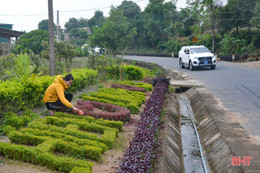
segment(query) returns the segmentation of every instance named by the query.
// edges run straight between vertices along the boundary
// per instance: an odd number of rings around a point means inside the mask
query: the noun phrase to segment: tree
[[[110,49],[114,55],[116,54],[117,50],[117,49],[121,48],[129,43],[129,42],[133,41],[134,36],[137,34],[135,28],[131,28],[129,23],[127,22],[126,17],[123,16],[123,11],[115,9],[116,8],[112,7],[110,12],[110,16],[107,19],[102,28],[96,27],[93,28],[93,34],[90,38],[90,43],[92,47],[97,47],[95,46],[104,47]]]
[[[75,45],[82,46],[85,42],[86,44],[86,40],[88,39],[88,33],[85,29],[75,28],[73,30],[72,28],[69,32],[69,36],[71,40],[70,42]]]
[[[256,4],[256,1],[254,0],[229,0],[226,6],[225,5],[225,9],[227,9],[225,15],[227,15],[226,20],[226,24],[231,26],[230,29],[236,28],[237,33],[238,35],[238,32],[239,28],[244,27],[248,27],[250,30],[250,19],[252,18],[254,9]]]
[[[38,54],[43,50],[42,43],[44,41],[49,41],[49,35],[47,31],[41,30],[34,30],[32,31],[24,34],[20,37],[19,38],[16,44],[15,50],[19,53],[25,52],[25,53],[30,51],[30,49],[33,53]]]
[[[88,20],[88,23],[87,23],[90,28],[92,28],[94,26],[99,27],[101,28],[105,21],[105,17],[103,16],[103,12],[98,10],[97,10],[92,18]]]
[[[55,41],[55,61],[59,63],[55,63],[56,65],[57,72],[62,73],[64,72],[64,69],[57,68],[58,65],[61,64],[62,60],[64,60],[66,67],[66,71],[69,71],[69,63],[72,62],[72,58],[76,56],[76,53],[75,46],[74,46],[69,43],[62,41],[59,42]],[[46,59],[49,59],[49,43],[47,42],[43,42],[43,44],[42,44],[45,49],[41,52],[41,56]]]
[[[191,26],[195,25],[198,22],[197,17],[197,16],[192,15],[194,14],[192,10],[188,8],[184,8],[179,12],[178,19],[175,23],[175,27],[174,27],[177,32],[176,34],[180,35],[178,36],[186,37],[192,35]]]
[[[122,10],[124,15],[127,19],[132,20],[136,17],[135,16],[139,15],[141,13],[141,9],[140,8],[137,4],[132,1],[129,1],[125,0],[121,3],[122,4],[118,6],[117,9]]]
[[[143,37],[138,37],[140,38],[144,41],[143,44],[148,47],[153,47],[153,48],[160,44],[168,41],[168,33],[170,33],[173,25],[175,21],[177,18],[177,13],[176,6],[171,2],[163,3],[163,0],[150,0],[150,2],[140,17],[139,16],[137,20],[141,23],[138,23],[138,33]]]
[[[253,27],[254,26],[258,27],[259,30],[260,26],[260,1],[258,2],[257,2],[255,7],[254,10],[252,20],[251,18],[250,23]]]
[[[48,19],[47,19],[40,21],[38,25],[38,30],[42,30],[49,31],[48,26]]]
[[[217,27],[217,23],[219,18],[217,16],[219,13],[222,6],[222,1],[220,0],[196,0],[188,3],[193,6],[194,6],[194,9],[199,8],[199,10],[203,16],[209,16],[209,24],[211,29],[212,35],[212,49],[214,52],[215,48],[215,39],[219,31],[219,27]],[[205,20],[203,21],[207,23],[207,21]],[[205,23],[204,24],[205,26]]]
[[[83,18],[80,18],[79,20],[75,18],[70,18],[68,22],[65,23],[65,32],[69,32],[71,30],[76,28],[80,28],[87,27],[87,24],[88,20]]]

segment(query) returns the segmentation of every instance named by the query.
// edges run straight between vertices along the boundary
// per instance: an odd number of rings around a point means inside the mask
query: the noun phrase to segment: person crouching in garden
[[[54,81],[47,89],[43,98],[43,100],[45,103],[47,108],[50,112],[51,115],[54,115],[56,111],[67,112],[71,112],[78,113],[80,110],[72,105],[71,100],[72,102],[73,94],[69,93],[65,93],[65,90],[69,88],[71,85],[74,79],[72,75],[73,74],[69,74],[64,77],[63,77],[60,75],[58,75]]]

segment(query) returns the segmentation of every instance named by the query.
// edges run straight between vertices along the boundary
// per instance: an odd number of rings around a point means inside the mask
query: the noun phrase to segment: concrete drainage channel
[[[178,173],[187,172],[187,173],[194,172],[202,173],[203,172],[217,172],[221,173],[232,172],[239,173],[245,171],[240,167],[235,167],[231,165],[231,159],[234,155],[231,150],[228,144],[224,138],[220,130],[214,121],[210,112],[208,106],[195,88],[186,88],[185,95],[173,93],[169,94],[167,100],[168,105],[165,111],[166,120],[165,121],[165,139],[163,145],[164,151],[164,155],[162,159],[162,163],[160,166],[159,171],[163,173],[170,173],[174,172]],[[187,115],[189,114],[194,115],[194,121],[197,126],[199,136],[202,149],[202,151],[199,150],[199,145],[197,142],[196,135],[192,126],[191,120]],[[173,79],[177,76],[179,80],[181,79],[180,75],[174,74],[174,77],[168,76]],[[204,162],[202,156],[206,157],[205,158]],[[171,72],[167,74],[173,73]]]
[[[197,172],[201,173],[203,172],[208,173],[208,168],[207,163],[205,159],[203,149],[201,145],[200,140],[195,122],[193,113],[189,100],[187,100],[186,96],[181,92],[182,93],[177,96],[177,99],[179,104],[179,108],[181,120],[180,119],[181,125],[182,146],[183,152],[183,159],[185,172],[189,173],[192,172]]]

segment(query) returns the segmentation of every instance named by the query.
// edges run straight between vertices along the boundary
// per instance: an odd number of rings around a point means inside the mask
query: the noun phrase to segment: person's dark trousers
[[[72,112],[72,108],[69,108],[64,105],[60,100],[59,98],[56,102],[47,102],[46,105],[47,109],[52,110],[64,112]],[[70,102],[71,102],[73,98],[73,94],[69,93],[65,93],[65,98]]]

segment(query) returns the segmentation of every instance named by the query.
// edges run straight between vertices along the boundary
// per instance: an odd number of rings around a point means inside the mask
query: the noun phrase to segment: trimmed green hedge
[[[49,85],[53,82],[56,76],[41,76],[31,82],[22,83],[17,81],[8,80],[0,83],[0,110],[2,113],[10,111],[15,112],[29,108],[31,109],[40,105],[43,103],[42,99],[45,91]],[[85,69],[75,69],[71,72],[74,77],[74,81],[69,90],[69,91],[73,92],[83,88],[97,83],[98,81],[98,72],[93,70]]]
[[[106,126],[111,128],[115,128],[119,130],[120,131],[122,131],[123,126],[123,122],[121,121],[113,121],[101,119],[96,119],[90,116],[80,116],[72,114],[69,114],[61,112],[56,112],[55,115],[55,117],[64,117],[78,119],[83,119],[90,123],[92,123],[92,122],[96,124],[103,125],[101,126]]]
[[[142,72],[138,67],[130,65],[123,65],[121,71],[124,78],[124,79],[129,80],[139,80],[143,79],[144,76]],[[115,66],[109,66],[105,68],[105,71],[109,74],[106,76],[110,79],[116,79],[116,80],[120,79],[120,70],[118,65],[113,65]]]
[[[100,138],[100,134],[96,134],[85,132],[79,130],[73,129],[69,129],[62,127],[58,127],[54,125],[47,124],[47,120],[45,119],[35,119],[35,120],[29,123],[28,126],[29,127],[35,129],[45,130],[49,130],[53,132],[56,132],[68,135],[71,135],[78,138],[83,139],[87,139],[96,141],[101,142],[105,144],[110,148],[112,147],[114,143],[118,133],[118,130],[116,129],[110,129],[104,130],[104,132],[102,136]],[[111,136],[109,137],[111,138],[107,138],[107,135]]]
[[[53,132],[49,130],[43,130],[28,128],[23,128],[25,129],[21,129],[20,132],[25,133],[34,134],[32,135],[41,136],[46,136],[51,137],[57,139],[61,139],[65,141],[72,142],[73,142],[81,146],[84,145],[86,145],[98,147],[102,149],[102,153],[103,153],[108,150],[108,146],[103,143],[97,141],[85,139],[81,139],[68,135],[56,132]],[[66,127],[67,128],[69,125]]]
[[[145,83],[141,82],[127,81],[121,81],[123,82],[119,82],[119,84],[123,84],[130,85],[138,87],[143,88],[147,91],[152,91],[152,85],[150,84]]]
[[[131,112],[132,113],[137,113],[139,112],[139,108],[141,105],[141,104],[145,102],[145,93],[135,91],[131,91],[123,89],[107,88],[102,88],[104,89],[99,89],[99,91],[97,92],[90,93],[89,96],[86,94],[81,94],[81,99],[84,100],[96,101],[98,102],[109,103],[124,107],[128,108]]]
[[[17,144],[21,144],[37,146],[36,149],[42,152],[52,152],[57,151],[61,153],[68,154],[71,156],[75,157],[84,158],[88,158],[94,160],[99,160],[101,156],[102,149],[98,147],[94,146],[90,146],[86,145],[80,146],[74,142],[70,142],[64,141],[60,139],[56,139],[49,137],[36,136],[31,134],[18,132],[17,131],[13,131],[8,134],[8,138],[13,142]]]
[[[33,148],[21,145],[12,144],[8,143],[0,142],[0,155],[5,156],[6,158],[18,160],[34,164],[40,164],[41,166],[45,166],[53,170],[56,170],[62,172],[68,173],[74,169],[76,167],[82,167],[89,170],[88,172],[92,172],[93,164],[93,162],[91,162],[83,160],[66,157],[57,156],[47,152],[41,152],[35,148]]]

